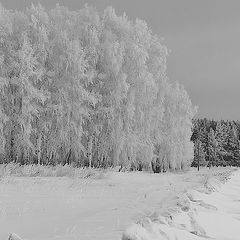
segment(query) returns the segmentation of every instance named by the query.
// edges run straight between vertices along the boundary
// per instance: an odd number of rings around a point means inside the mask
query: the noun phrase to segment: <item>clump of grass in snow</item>
[[[99,179],[104,178],[106,171],[106,170],[101,169],[79,168],[75,168],[69,165],[62,166],[62,165],[53,166],[31,165],[21,165],[13,163],[8,163],[10,164],[1,164],[0,167],[0,177],[16,176],[17,177],[63,177],[84,178],[90,178]]]

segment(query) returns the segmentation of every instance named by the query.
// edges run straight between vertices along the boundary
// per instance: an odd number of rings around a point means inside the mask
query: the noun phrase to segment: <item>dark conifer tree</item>
[[[192,166],[197,167],[199,152],[199,145],[198,141],[200,142],[201,146],[205,155],[205,160],[209,166],[226,166],[231,165],[236,166],[240,166],[240,144],[239,140],[240,132],[240,121],[225,121],[223,120],[219,121],[209,120],[205,118],[203,119],[193,119],[193,132],[191,140],[194,142],[194,160]]]
[[[208,136],[208,152],[209,156],[208,154],[209,159],[208,166],[210,166],[208,167],[215,166],[218,164],[218,145],[215,134],[214,130],[211,128],[209,133]]]
[[[194,144],[194,160],[192,164],[192,166],[197,167],[199,171],[200,166],[205,166],[207,165],[207,161],[205,159],[205,154],[204,149],[202,143],[199,139],[197,139]]]

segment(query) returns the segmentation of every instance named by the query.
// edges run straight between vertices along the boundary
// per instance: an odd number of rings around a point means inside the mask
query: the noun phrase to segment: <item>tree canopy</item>
[[[169,80],[166,73],[168,50],[159,37],[155,35],[144,21],[137,19],[133,21],[128,19],[127,15],[117,16],[113,8],[109,7],[100,13],[91,7],[87,6],[77,11],[71,11],[64,7],[59,5],[47,12],[40,4],[31,6],[23,12],[7,10],[0,6],[0,156],[0,161],[5,163],[12,161],[24,164],[72,164],[76,166],[85,166],[104,167],[120,165],[124,166],[141,167],[148,167],[152,160],[157,158],[163,169],[180,169],[191,164],[193,156],[193,145],[190,140],[192,125],[192,119],[196,111],[192,105],[187,93],[181,84]]]

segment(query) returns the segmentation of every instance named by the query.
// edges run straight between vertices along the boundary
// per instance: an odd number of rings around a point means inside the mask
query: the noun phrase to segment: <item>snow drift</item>
[[[184,195],[177,197],[175,207],[170,208],[163,214],[159,214],[155,213],[151,216],[147,217],[128,228],[124,233],[121,240],[195,240],[199,240],[208,238],[222,240],[235,240],[239,239],[240,233],[240,171],[236,171],[232,176],[230,180],[223,185],[221,181],[214,178],[207,180],[204,187],[201,189],[187,191]]]

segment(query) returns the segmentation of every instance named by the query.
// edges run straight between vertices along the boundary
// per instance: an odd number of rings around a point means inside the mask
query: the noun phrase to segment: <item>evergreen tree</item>
[[[225,160],[224,160],[227,155],[227,150],[226,152],[228,138],[228,134],[226,125],[222,122],[217,122],[216,127],[215,135],[217,143],[218,148],[217,148],[218,150],[217,155],[218,153],[218,158],[220,161],[220,165],[226,165]]]
[[[207,165],[207,161],[205,159],[205,154],[204,149],[200,140],[198,139],[197,139],[194,144],[194,160],[192,164],[193,167],[197,167],[199,171],[200,166],[205,166]]]
[[[195,143],[198,138],[201,142],[204,149],[206,161],[208,161],[209,165],[224,166],[230,165],[239,166],[240,164],[239,158],[240,158],[239,152],[240,148],[239,143],[239,121],[218,121],[203,119],[193,119],[193,132],[191,140]],[[195,145],[195,153],[196,155],[197,145]],[[193,166],[196,165],[194,158]]]
[[[238,166],[240,163],[240,144],[237,134],[236,128],[234,124],[231,124],[231,129],[229,134],[228,145],[228,150],[230,161],[230,165],[234,166]]]
[[[210,169],[211,166],[215,166],[218,165],[218,142],[217,142],[214,130],[211,128],[209,133],[208,136],[208,148],[209,160],[208,165]]]

